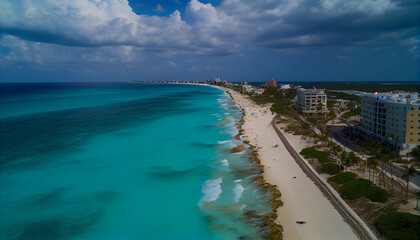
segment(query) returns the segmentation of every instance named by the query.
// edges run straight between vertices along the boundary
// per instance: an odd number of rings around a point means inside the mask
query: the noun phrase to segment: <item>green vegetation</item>
[[[332,119],[336,118],[336,114],[332,111],[330,111],[327,115],[327,117],[328,121]]]
[[[341,92],[329,91],[327,90],[326,92],[327,96],[331,97],[332,96],[336,98],[337,99],[341,99],[348,100],[352,101],[361,102],[361,97],[359,96],[349,94]]]
[[[281,102],[290,102],[296,96],[296,92],[295,90],[277,91],[277,88],[273,87],[268,87],[261,95],[253,97],[253,100],[258,104],[272,103]]]
[[[348,118],[352,116],[356,116],[359,115],[360,117],[361,113],[361,109],[360,107],[354,110],[352,110],[343,114],[342,117],[344,118]]]
[[[296,113],[292,112],[288,106],[289,104],[278,102],[273,104],[270,110],[278,114],[291,116],[295,118],[298,118],[298,115]]]
[[[273,104],[271,108],[271,111],[278,114],[291,116],[298,119],[298,115],[292,111],[289,107],[291,104],[293,99],[296,95],[296,91],[291,89],[289,90],[281,91],[277,91],[277,88],[273,87],[268,87],[264,92],[264,93],[258,96],[252,97],[253,100],[258,104],[274,103]]]
[[[406,188],[405,201],[409,200],[408,199],[409,183],[409,179],[410,177],[414,177],[417,173],[416,168],[413,166],[409,166],[405,165],[404,168],[404,174],[402,176],[402,180],[403,178],[406,182]]]
[[[347,199],[351,200],[359,198],[365,195],[366,193],[366,189],[372,184],[371,181],[364,179],[356,179],[343,185],[339,190],[339,191],[344,198]]]
[[[305,123],[295,122],[291,122],[293,123],[289,123],[286,127],[286,131],[295,135],[312,136],[313,134],[309,124]]]
[[[351,172],[344,172],[328,178],[328,180],[335,182],[339,184],[342,184],[355,180],[357,176],[355,173]]]
[[[344,197],[343,198],[351,200],[359,198],[364,196],[374,202],[381,202],[383,203],[387,201],[389,196],[389,193],[375,185],[370,181],[365,179],[354,179],[354,180],[344,183],[342,187],[339,190],[340,194]]]
[[[333,163],[326,163],[328,164],[323,164],[321,168],[321,173],[327,173],[331,175],[337,174],[341,171],[340,166],[337,165]]]
[[[330,162],[329,157],[328,159],[329,153],[323,151],[319,151],[317,150],[313,147],[309,147],[301,150],[300,154],[307,158],[314,158],[318,159],[319,163],[326,163]]]
[[[375,226],[376,225],[380,233],[384,234],[389,240],[395,240],[420,239],[420,217],[409,213],[401,212],[390,212],[381,215],[375,222]]]
[[[327,107],[328,109],[332,109],[333,105],[334,107],[335,101],[327,98]]]
[[[417,165],[420,166],[420,146],[415,146],[417,147],[413,148],[411,152],[410,151],[410,155],[414,158],[413,159],[412,161]]]
[[[313,124],[316,124],[316,119],[312,118],[308,118],[309,122]]]
[[[374,202],[380,202],[384,203],[388,200],[389,194],[388,192],[381,188],[375,185],[370,185],[366,194],[366,197],[370,200]]]

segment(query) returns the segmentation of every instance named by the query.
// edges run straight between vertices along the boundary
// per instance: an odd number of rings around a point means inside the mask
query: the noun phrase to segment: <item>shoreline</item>
[[[234,136],[235,139],[240,140],[246,145],[248,145],[249,150],[251,150],[249,161],[258,165],[257,166],[259,171],[257,176],[253,179],[258,185],[261,188],[268,192],[270,192],[272,197],[269,200],[272,206],[271,212],[267,215],[260,216],[260,224],[259,228],[263,234],[264,239],[274,239],[279,240],[283,239],[283,226],[277,220],[278,216],[277,212],[279,207],[284,205],[281,199],[281,192],[277,188],[277,186],[267,182],[263,175],[264,171],[264,164],[263,166],[260,159],[258,156],[258,151],[257,147],[251,144],[250,141],[244,140],[241,137],[243,136],[244,132],[243,126],[245,122],[244,118],[246,115],[245,110],[241,106],[237,105],[231,93],[226,89],[222,87],[216,86],[211,86],[222,90],[227,93],[237,108],[241,110],[242,114],[242,118],[236,123],[238,131],[237,135]]]
[[[284,239],[359,239],[351,228],[311,179],[310,180],[296,163],[276,134],[271,125],[274,116],[270,110],[270,105],[260,106],[256,105],[252,100],[245,98],[242,94],[230,89],[219,87],[218,88],[228,93],[231,97],[234,103],[244,114],[244,121],[242,125],[242,131],[238,134],[240,139],[254,147],[263,167],[263,172],[261,176],[271,185],[276,186],[281,193],[281,199],[285,205],[277,208],[277,217],[275,221],[277,224],[283,226],[284,230],[282,233]],[[296,224],[300,221],[306,222],[304,224]],[[300,142],[297,144],[306,144]]]

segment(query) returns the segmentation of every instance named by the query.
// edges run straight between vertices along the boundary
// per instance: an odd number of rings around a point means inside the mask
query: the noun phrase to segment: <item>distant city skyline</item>
[[[110,0],[14,1],[0,0],[0,82],[100,82],[157,81],[203,81],[217,78],[233,82],[261,82],[273,79],[282,82],[307,81],[356,82],[371,81],[393,82],[420,81],[420,2],[416,0],[321,0],[317,1],[303,0],[283,0],[279,1],[259,0],[220,0],[216,1],[180,0],[147,1],[131,0]]]

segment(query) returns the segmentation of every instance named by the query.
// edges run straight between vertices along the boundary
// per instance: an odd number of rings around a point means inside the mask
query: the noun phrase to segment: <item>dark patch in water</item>
[[[87,231],[98,221],[108,205],[118,194],[112,191],[104,191],[88,196],[66,198],[63,193],[66,189],[58,189],[44,194],[33,196],[27,201],[18,204],[14,203],[12,213],[14,214],[7,223],[8,227],[4,221],[0,227],[0,239],[17,240],[29,239],[33,240],[54,239],[64,240],[73,238]],[[30,212],[30,215],[25,212]]]
[[[44,240],[54,239],[61,240],[70,239],[85,232],[88,228],[90,226],[98,220],[101,214],[99,210],[90,214],[73,219],[68,219],[59,216],[36,220],[29,222],[27,222],[22,225],[14,227],[21,229],[20,233],[17,237],[12,239],[20,240],[20,239],[24,240],[28,239],[35,240]]]
[[[219,127],[215,125],[204,125],[199,127],[201,129],[215,129]]]
[[[176,177],[181,176],[192,173],[196,171],[204,170],[203,167],[207,164],[203,163],[203,160],[197,160],[197,162],[201,162],[200,164],[194,165],[192,165],[188,166],[190,167],[177,169],[171,166],[154,166],[149,168],[148,173],[149,174],[160,177],[162,176],[166,176],[170,177],[172,176]]]
[[[215,148],[219,146],[218,144],[200,143],[202,142],[193,142],[189,143],[189,144],[195,147],[206,148]]]
[[[44,205],[49,207],[53,207],[53,205],[57,203],[60,199],[61,200],[63,192],[67,189],[65,188],[58,188],[58,189],[42,194],[35,195],[34,198],[34,203],[40,205]]]
[[[148,122],[172,114],[181,114],[194,111],[194,109],[187,109],[185,101],[195,96],[199,95],[203,91],[192,91],[187,93],[183,93],[171,94],[154,98],[138,100],[92,107],[58,111],[33,114],[10,118],[0,120],[0,165],[0,169],[13,165],[23,167],[30,167],[40,163],[39,157],[48,154],[64,154],[70,151],[74,151],[94,135],[109,132],[120,130],[129,126]],[[182,103],[183,107],[178,107]]]

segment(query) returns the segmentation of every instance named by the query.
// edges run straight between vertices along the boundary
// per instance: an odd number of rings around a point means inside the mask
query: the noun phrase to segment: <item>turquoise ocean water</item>
[[[232,138],[237,132],[235,123],[241,118],[241,113],[222,90],[204,86],[160,84],[88,84],[40,83],[36,84],[0,84],[0,239],[235,239],[258,239],[259,231],[252,216],[269,212],[267,195],[252,180],[258,171],[248,159],[249,150],[242,153],[229,154],[229,150],[242,142]]]

